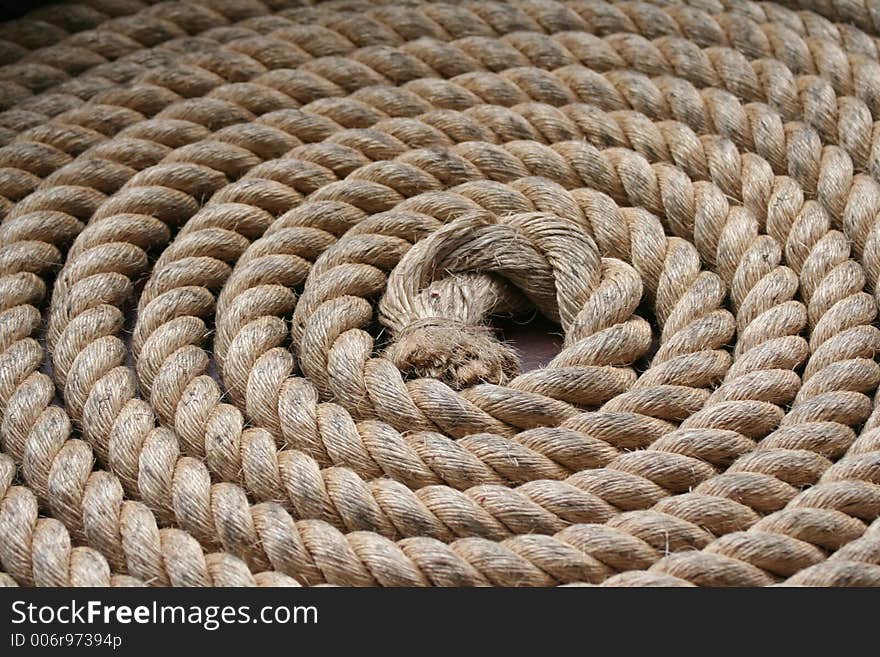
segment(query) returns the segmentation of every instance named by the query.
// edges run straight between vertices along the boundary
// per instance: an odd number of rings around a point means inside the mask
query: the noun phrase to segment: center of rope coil
[[[390,330],[393,340],[384,353],[405,375],[436,378],[458,389],[481,383],[504,384],[520,373],[520,361],[515,351],[497,339],[486,324],[489,315],[520,312],[532,306],[549,319],[562,325],[568,347],[596,331],[626,320],[641,296],[641,281],[636,271],[622,261],[601,259],[594,241],[572,221],[547,213],[527,213],[500,218],[488,213],[472,213],[453,221],[413,247],[389,276],[386,292],[380,304],[380,321]],[[626,280],[625,293],[616,298],[607,282],[603,286],[603,269]],[[634,359],[646,345],[641,343],[628,356]]]
[[[374,8],[242,18],[172,12],[188,35],[217,20],[210,42],[179,42],[168,60],[153,48],[143,75],[100,67],[99,84],[82,81],[7,118],[0,139],[16,137],[3,150],[0,321],[0,566],[25,583],[77,584],[127,573],[151,583],[276,583],[288,573],[304,584],[549,584],[585,581],[771,584],[847,554],[877,515],[878,381],[877,291],[880,194],[878,149],[877,39],[766,2],[729,12],[696,0],[661,8],[634,3],[528,1]],[[407,289],[390,306],[392,345],[378,350],[371,332],[390,274],[413,245],[475,209],[494,227],[535,210],[574,222],[609,260],[566,270],[572,248],[551,248],[552,226],[514,226],[512,239],[447,244],[420,276],[398,273]],[[566,348],[548,367],[516,376],[484,322],[520,306],[538,308],[565,328]],[[635,312],[640,296],[631,271],[637,271],[659,344],[639,378],[629,365],[642,352],[652,330]],[[871,29],[864,3],[801,0]],[[130,345],[124,338],[126,300],[137,291],[139,312]],[[504,259],[523,261],[526,242],[537,255],[526,281]],[[48,358],[55,382],[41,372]]]

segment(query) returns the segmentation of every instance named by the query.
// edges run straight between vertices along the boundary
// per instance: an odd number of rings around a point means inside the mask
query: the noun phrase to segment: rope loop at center
[[[386,292],[379,306],[381,323],[390,330],[394,340],[384,353],[405,375],[437,378],[458,389],[480,383],[504,384],[520,373],[520,361],[513,350],[495,338],[486,323],[491,314],[522,312],[531,306],[564,328],[567,348],[630,319],[642,296],[641,278],[632,267],[616,259],[601,259],[595,242],[573,221],[548,213],[523,213],[502,217],[486,212],[476,212],[460,217],[414,246],[390,274]],[[625,358],[631,362],[644,352],[650,341],[650,329],[629,334]],[[583,365],[599,364],[594,358],[579,359]]]

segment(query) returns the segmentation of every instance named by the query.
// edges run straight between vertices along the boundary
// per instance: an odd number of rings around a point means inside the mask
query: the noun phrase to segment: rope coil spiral
[[[40,9],[0,30],[0,585],[535,585],[880,585],[880,328],[880,6],[870,1],[632,0],[513,0],[509,2],[201,1],[86,0]],[[523,371],[517,352],[490,328],[493,316],[536,313],[560,325],[563,349],[541,368]]]

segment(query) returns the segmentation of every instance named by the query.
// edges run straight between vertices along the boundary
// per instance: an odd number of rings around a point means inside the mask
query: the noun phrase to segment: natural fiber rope
[[[879,10],[872,2],[801,3],[798,12],[765,2],[534,2],[374,5],[345,2],[298,9],[241,2],[57,7],[41,16],[58,28],[50,39],[5,27],[2,79],[22,79],[4,102],[0,181],[6,216],[0,230],[0,564],[19,584],[151,584],[546,585],[576,583],[647,585],[880,584],[880,423],[877,310],[880,241]],[[484,328],[492,314],[536,310],[562,325],[564,350],[544,368],[520,374],[517,355]]]

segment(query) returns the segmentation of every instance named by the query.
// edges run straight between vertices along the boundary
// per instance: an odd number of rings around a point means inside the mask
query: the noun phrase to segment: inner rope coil
[[[0,436],[0,582],[30,585],[772,585],[880,585],[880,431],[877,309],[880,243],[879,12],[874,4],[801,0],[793,10],[768,2],[690,0],[610,3],[594,0],[387,4],[335,1],[304,7],[226,0],[222,2],[100,3],[53,7],[5,26],[0,36],[4,86],[0,122]],[[492,335],[491,316],[536,312],[561,325],[564,347],[545,367],[522,373],[517,353]]]

